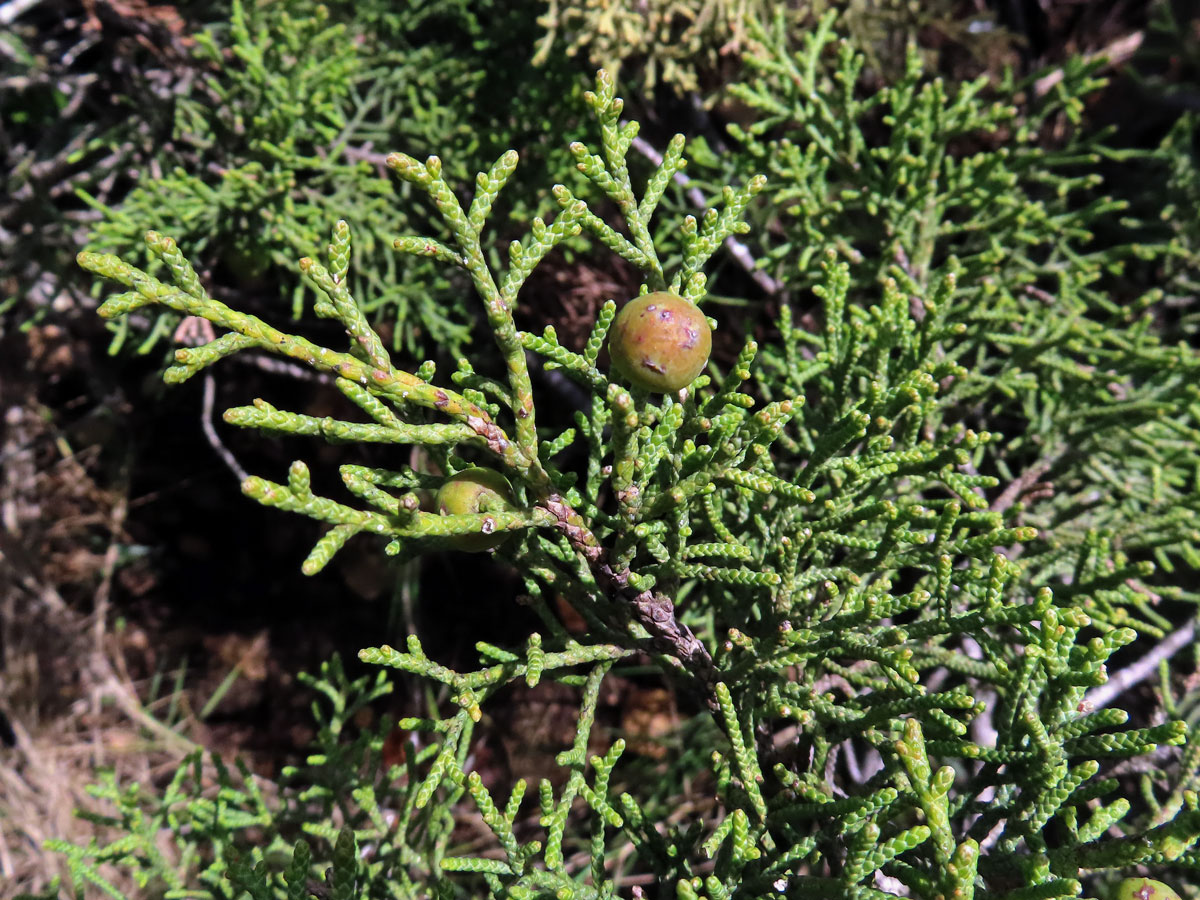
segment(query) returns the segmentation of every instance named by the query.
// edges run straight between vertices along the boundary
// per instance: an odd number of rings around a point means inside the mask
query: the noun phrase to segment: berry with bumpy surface
[[[1181,900],[1179,895],[1175,890],[1161,882],[1143,877],[1127,878],[1120,882],[1115,893],[1114,900]]]
[[[438,511],[443,515],[482,514],[489,512],[506,512],[515,509],[511,486],[505,477],[495,470],[479,467],[473,467],[458,472],[441,485],[436,498]],[[496,549],[510,537],[508,532],[484,531],[480,533],[457,534],[449,538],[449,543],[456,549],[469,552],[477,552]]]
[[[689,385],[707,365],[712,345],[711,330],[703,313],[692,303],[669,292],[656,292],[639,297],[627,303],[617,315],[610,330],[609,347],[612,363],[633,385],[655,392],[674,392]]]

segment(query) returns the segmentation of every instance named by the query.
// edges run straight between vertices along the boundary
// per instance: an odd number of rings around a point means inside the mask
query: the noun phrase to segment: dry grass
[[[98,487],[84,461],[64,444],[31,394],[7,396],[0,487],[0,708],[12,722],[16,746],[0,746],[0,880],[6,896],[44,890],[56,876],[69,880],[64,858],[45,849],[46,839],[57,838],[87,844],[94,826],[74,815],[78,807],[96,808],[86,789],[100,767],[113,769],[120,778],[152,782],[171,769],[193,745],[183,735],[154,720],[146,711],[124,663],[124,639],[108,630],[109,599],[126,513],[125,491]],[[127,876],[114,871],[108,873],[118,888],[137,893]]]
[[[112,768],[121,779],[153,783],[174,769],[191,742],[147,716],[119,659],[115,640],[96,626],[98,621],[70,609],[54,589],[20,579],[9,579],[3,606],[4,667],[0,684],[0,702],[12,720],[17,745],[0,750],[0,880],[16,892],[43,890],[55,876],[67,877],[64,859],[44,849],[47,838],[59,838],[86,845],[93,827],[73,814],[78,807],[96,808],[85,789],[100,768]],[[117,886],[122,888],[122,874],[107,872]]]

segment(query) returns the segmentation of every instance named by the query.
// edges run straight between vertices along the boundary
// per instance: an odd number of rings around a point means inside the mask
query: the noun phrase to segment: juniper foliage
[[[1013,98],[1033,92],[1037,79],[993,86],[982,80],[953,88],[925,76],[914,53],[905,76],[893,86],[867,96],[855,89],[865,58],[835,33],[830,16],[793,51],[778,20],[772,30],[757,28],[762,54],[746,58],[756,78],[730,89],[760,114],[750,127],[730,129],[748,158],[765,167],[770,175],[770,221],[755,231],[763,256],[779,260],[778,275],[795,292],[826,279],[817,248],[836,246],[851,268],[851,300],[865,304],[879,282],[907,293],[915,319],[931,314],[926,301],[947,276],[957,283],[932,310],[960,332],[947,356],[963,363],[968,372],[949,389],[958,421],[1006,432],[1004,451],[987,453],[986,469],[1007,485],[1005,508],[1042,485],[1053,485],[1054,500],[1016,513],[1048,536],[1026,549],[1024,559],[1038,571],[1034,584],[1049,584],[1081,565],[1074,557],[1094,533],[1108,535],[1129,557],[1150,558],[1168,572],[1181,558],[1195,566],[1194,418],[1191,353],[1156,340],[1166,297],[1157,285],[1164,271],[1191,272],[1186,237],[1160,234],[1155,223],[1122,215],[1129,202],[1100,194],[1096,166],[1104,159],[1141,167],[1168,159],[1178,160],[1157,196],[1185,197],[1192,179],[1190,155],[1179,148],[1184,120],[1159,153],[1120,152],[1104,145],[1104,134],[1071,132],[1061,146],[1044,147],[1046,124],[1078,119],[1082,97],[1099,87],[1093,64],[1071,61],[1053,91],[1028,110],[1013,105]],[[1097,504],[1087,498],[1099,483],[1114,491],[1120,502]],[[1196,599],[1179,584],[1162,585],[1173,597]],[[958,147],[984,147],[966,155]]]
[[[1190,706],[1167,701],[1173,717],[1153,721],[1090,701],[1124,647],[1175,628],[1196,562],[1196,352],[1156,338],[1153,291],[1119,304],[1103,290],[1104,273],[1139,255],[1130,247],[1089,248],[1086,230],[1117,212],[1086,177],[1064,174],[1097,148],[956,151],[965,136],[1037,126],[1019,111],[981,99],[982,83],[952,93],[913,64],[900,84],[867,101],[853,90],[861,59],[843,45],[835,78],[816,78],[833,25],[828,20],[797,54],[764,41],[760,81],[744,92],[768,116],[738,136],[775,181],[748,177],[702,214],[664,221],[663,196],[684,165],[682,135],[645,183],[633,183],[627,158],[636,130],[604,72],[586,98],[599,127],[598,145],[571,144],[577,168],[620,214],[620,228],[567,186],[554,187],[559,214],[509,245],[506,264],[490,252],[485,227],[518,158],[503,153],[464,199],[448,185],[440,158],[387,157],[399,181],[429,198],[442,221],[436,232],[397,238],[395,248],[462,274],[478,295],[503,365],[490,376],[463,359],[450,377],[398,368],[352,289],[351,227],[339,221],[324,255],[300,261],[319,315],[341,323],[349,346],[322,347],[212,298],[174,240],[152,231],[145,242],[170,279],[162,280],[111,254],[81,253],[82,266],[125,287],[100,308],[115,319],[155,305],[208,319],[222,334],[205,347],[179,350],[167,380],[183,381],[236,351],[274,352],[326,372],[363,414],[357,421],[307,417],[259,401],[226,412],[227,423],[274,433],[423,447],[429,469],[340,467],[346,497],[317,496],[301,460],[279,481],[250,477],[242,487],[253,499],[330,525],[302,565],[315,573],[350,539],[365,534],[392,554],[445,545],[460,534],[513,532],[497,554],[513,564],[544,627],[519,648],[478,642],[479,669],[457,672],[428,657],[420,639],[362,650],[361,659],[439,685],[447,702],[398,726],[421,737],[403,763],[382,772],[383,729],[340,743],[331,725],[301,782],[314,785],[272,804],[215,760],[216,804],[191,763],[165,796],[103,788],[127,837],[69,852],[79,882],[101,886],[100,862],[117,861],[170,884],[166,896],[295,897],[332,861],[320,893],[336,897],[613,897],[630,882],[675,897],[1078,897],[1143,866],[1194,882],[1200,826]],[[607,302],[582,348],[517,328],[512,314],[527,276],[561,242],[580,234],[640,270],[646,291],[670,290],[703,305],[710,262],[727,238],[748,232],[745,217],[757,195],[799,207],[776,273],[796,292],[811,287],[815,309],[783,303],[768,340],[747,339],[738,355],[676,394],[653,396],[626,387],[599,363],[616,304]],[[625,741],[591,754],[598,691],[611,669],[641,661],[666,674],[709,724],[711,815],[682,820],[665,815],[657,786],[624,777]],[[551,678],[580,690],[577,737],[557,758],[564,777],[496,795],[470,764],[471,733],[498,690]],[[516,510],[447,516],[422,508],[420,491],[477,462],[499,469],[515,488]],[[563,432],[545,431],[529,368],[532,354],[588,391],[589,404]],[[318,682],[338,720],[387,682],[347,686],[335,666]],[[469,804],[494,838],[484,850],[455,846],[453,820]],[[178,858],[157,857],[145,837],[165,821],[178,842]],[[1082,69],[1062,80],[1065,110],[1095,83]],[[586,633],[568,633],[555,611],[561,597],[584,617]],[[863,109],[875,106],[891,137],[873,145]],[[832,188],[835,165],[859,173],[860,192]],[[578,471],[556,464],[571,447],[587,451]],[[666,255],[655,236],[669,229],[679,249]],[[1131,795],[1130,766],[1141,765],[1141,796]]]
[[[79,303],[74,255],[86,240],[95,216],[73,193],[80,188],[107,200],[122,192],[127,172],[139,170],[153,159],[165,120],[169,120],[170,68],[176,57],[183,20],[173,7],[164,8],[159,15],[140,18],[123,10],[111,19],[101,39],[101,22],[91,5],[18,3],[3,7],[0,38],[0,173],[0,337],[51,320],[66,321]],[[130,108],[141,111],[136,118],[127,114]]]
[[[103,204],[84,191],[80,194],[105,214],[88,245],[95,251],[115,252],[153,266],[157,261],[140,246],[148,223],[183,243],[201,271],[217,273],[241,303],[262,307],[261,295],[285,301],[297,319],[316,296],[306,279],[296,277],[294,262],[299,256],[318,256],[331,222],[342,216],[356,227],[358,265],[347,277],[371,320],[385,325],[392,348],[412,354],[431,353],[438,347],[455,356],[470,336],[475,315],[463,300],[466,281],[420,257],[395,254],[383,236],[423,227],[426,216],[406,186],[388,183],[382,147],[439,147],[456,161],[446,177],[457,187],[471,176],[462,160],[517,143],[534,151],[545,130],[570,133],[570,122],[543,93],[572,94],[561,67],[549,66],[532,80],[529,62],[513,61],[509,116],[500,117],[485,71],[522,48],[521,4],[453,3],[411,0],[402,12],[384,4],[282,4],[234,1],[228,24],[195,34],[194,84],[175,100],[171,135],[161,155],[119,204]],[[139,351],[147,353],[174,330],[179,317],[167,313],[147,322],[131,317],[114,323],[113,352],[135,337]]]
[[[546,31],[538,44],[537,58],[544,63],[556,54],[582,55],[616,75],[632,61],[639,69],[638,81],[649,94],[664,85],[682,91],[697,91],[718,72],[725,60],[736,53],[745,34],[746,20],[769,10],[770,4],[706,0],[699,4],[677,0],[653,0],[643,3],[615,2],[602,5],[574,0],[546,0],[539,22]]]
[[[940,0],[919,5],[895,3],[831,4],[801,0],[779,3],[743,0],[610,0],[601,4],[587,0],[542,0],[538,22],[545,31],[537,43],[537,60],[545,64],[557,55],[580,56],[622,78],[624,83],[649,96],[682,95],[698,106],[707,106],[719,100],[731,75],[739,70],[754,22],[779,14],[797,33],[808,29],[831,7],[841,7],[840,29],[868,54],[873,67],[891,73],[920,29],[932,29],[976,50],[986,43],[1003,51],[1013,38],[998,27],[970,28],[970,24],[995,26],[985,11],[964,23],[962,10]]]

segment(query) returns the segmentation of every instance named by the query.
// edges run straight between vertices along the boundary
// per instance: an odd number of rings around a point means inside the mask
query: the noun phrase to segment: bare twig
[[[215,380],[211,373],[206,373],[204,381],[203,407],[201,419],[204,434],[210,445],[230,470],[238,478],[239,483],[246,480],[250,475],[242,468],[234,455],[222,442],[215,428],[213,421],[213,409],[215,397]]]
[[[727,249],[735,260],[765,292],[771,295],[779,294],[781,287],[780,283],[762,269],[747,246],[730,235],[724,242]],[[676,172],[673,179],[685,189],[690,200],[698,209],[706,209],[708,205],[702,192],[697,187],[688,187],[692,181],[682,172]],[[641,137],[635,137],[631,146],[656,165],[662,165],[662,155],[651,145]]]
[[[40,0],[9,0],[0,6],[0,26],[8,26],[19,17],[42,1]]]
[[[302,381],[330,384],[334,383],[334,378],[325,373],[321,372],[264,354],[246,353],[240,353],[231,357],[231,361],[253,366],[269,373]]]
[[[1085,59],[1089,62],[1106,59],[1105,69],[1116,68],[1122,65],[1136,53],[1144,40],[1144,32],[1139,29],[1114,41],[1100,51],[1086,55]],[[1060,67],[1052,71],[1035,82],[1034,90],[1035,96],[1041,97],[1062,81],[1064,74],[1064,69]]]
[[[1107,683],[1091,690],[1085,696],[1085,702],[1093,709],[1099,709],[1108,705],[1122,693],[1152,676],[1161,662],[1169,658],[1175,653],[1192,643],[1195,636],[1195,621],[1193,620],[1166,637],[1139,660],[1114,674]]]
[[[343,156],[351,162],[364,161],[371,162],[382,174],[388,171],[386,164],[387,154],[374,150],[373,142],[369,142],[359,147],[347,146],[343,151]]]
[[[1036,485],[1038,481],[1058,460],[1062,454],[1062,449],[1057,449],[1031,465],[1015,480],[992,502],[990,509],[994,512],[1004,512],[1016,502],[1028,491]]]

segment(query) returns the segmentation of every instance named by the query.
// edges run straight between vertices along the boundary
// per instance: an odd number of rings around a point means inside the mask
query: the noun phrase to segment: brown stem
[[[1037,485],[1039,480],[1058,460],[1062,454],[1061,448],[1056,448],[1042,458],[1030,465],[1018,478],[1008,485],[1005,489],[990,505],[991,512],[1004,512],[1020,499],[1025,494]]]
[[[665,594],[649,590],[639,591],[629,584],[630,571],[626,568],[618,571],[612,567],[605,552],[580,515],[559,494],[551,494],[543,502],[543,506],[556,516],[558,525],[572,545],[586,558],[602,589],[610,596],[622,599],[629,603],[636,619],[649,633],[656,645],[678,663],[680,668],[691,675],[699,677],[702,687],[699,691],[707,705],[716,710],[712,687],[716,680],[712,657],[704,645],[685,624],[676,617],[673,600]]]

